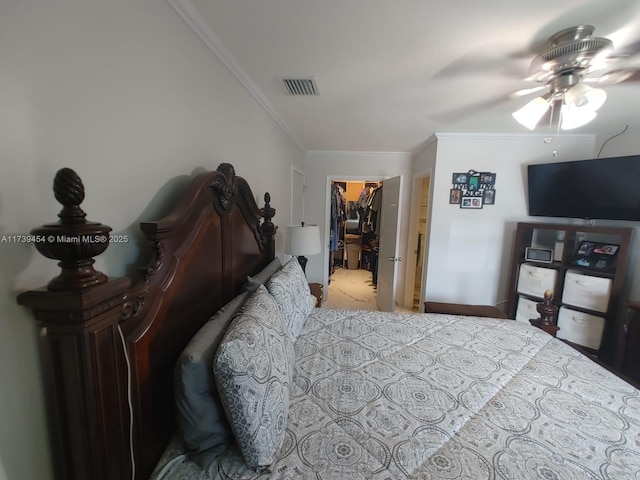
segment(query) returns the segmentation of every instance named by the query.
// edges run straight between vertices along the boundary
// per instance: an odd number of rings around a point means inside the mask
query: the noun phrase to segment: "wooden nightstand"
[[[310,290],[312,295],[316,297],[317,301],[316,303],[316,307],[321,307],[321,305],[323,297],[323,285],[319,283],[309,283]]]

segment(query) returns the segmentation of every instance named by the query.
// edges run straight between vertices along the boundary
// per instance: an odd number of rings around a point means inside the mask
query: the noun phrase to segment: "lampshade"
[[[513,113],[512,116],[521,124],[530,130],[534,129],[539,121],[549,108],[551,95],[547,94],[536,98],[528,103],[520,109]]]
[[[536,98],[517,111],[512,114],[517,121],[528,129],[533,130],[547,110],[553,98],[562,98],[561,119],[561,129],[566,130],[575,129],[592,121],[596,116],[596,111],[605,103],[607,96],[605,90],[593,88],[579,81],[565,85],[561,85],[551,93]],[[560,79],[566,78],[572,80],[567,76]]]
[[[607,96],[606,92],[601,89],[595,89],[583,83],[580,83],[567,90],[564,96],[564,102],[568,105],[574,106],[580,109],[587,109],[595,112],[605,103]]]
[[[563,104],[561,110],[561,130],[571,130],[584,125],[592,121],[597,115],[596,111],[583,107],[578,107],[572,104]]]
[[[289,248],[287,253],[298,256],[312,255],[321,253],[322,249],[321,246],[319,226],[317,225],[293,225],[288,226],[289,238]]]
[[[601,89],[595,89],[584,84],[577,84],[571,88],[565,93],[561,113],[561,128],[564,130],[569,130],[577,128],[590,122],[597,116],[596,111],[605,103],[607,96],[605,91]]]

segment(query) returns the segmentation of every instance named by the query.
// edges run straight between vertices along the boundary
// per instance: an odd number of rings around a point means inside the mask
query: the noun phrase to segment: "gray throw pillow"
[[[176,407],[176,420],[186,449],[190,452],[200,452],[222,443],[232,434],[218,395],[217,388],[211,367],[218,346],[229,324],[251,294],[244,292],[222,307],[194,336],[181,354],[174,370],[174,392]]]
[[[264,285],[274,273],[278,271],[282,266],[281,261],[279,257],[275,257],[271,262],[258,273],[252,276],[248,276],[244,288],[247,291],[252,292],[256,291],[259,285]]]
[[[285,437],[293,370],[294,350],[282,321],[278,306],[262,284],[246,302],[243,312],[234,319],[220,344],[214,363],[214,372],[223,405],[235,437],[247,465],[252,468],[266,467],[272,464],[276,459]]]
[[[315,297],[312,296],[310,290],[306,277],[296,257],[292,257],[286,264],[267,281],[266,286],[269,292],[274,298],[283,315],[283,319],[287,328],[291,341],[295,342],[303,327],[309,315],[315,306],[316,302]]]

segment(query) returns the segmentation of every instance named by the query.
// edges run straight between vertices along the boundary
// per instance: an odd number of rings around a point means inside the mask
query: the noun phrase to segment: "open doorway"
[[[338,179],[330,179],[329,192],[327,200],[329,217],[328,221],[329,243],[328,261],[325,266],[328,286],[325,305],[334,308],[377,310],[377,248],[379,239],[376,230],[377,225],[375,205],[376,196],[380,194],[381,179],[363,179],[342,178]]]

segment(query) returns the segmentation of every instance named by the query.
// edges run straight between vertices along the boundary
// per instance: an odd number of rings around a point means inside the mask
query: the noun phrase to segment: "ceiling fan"
[[[592,25],[578,25],[558,32],[550,37],[544,51],[535,57],[531,63],[527,80],[543,83],[536,87],[520,90],[511,94],[512,98],[526,95],[545,90],[546,92],[513,113],[514,119],[532,131],[550,107],[553,111],[560,106],[560,128],[567,130],[576,128],[586,124],[596,117],[598,109],[605,103],[607,95],[603,89],[591,87],[587,83],[604,84],[614,84],[636,79],[638,71],[631,68],[606,71],[611,62],[629,57],[630,53],[615,53],[611,40],[599,37],[591,37],[595,29]],[[601,75],[592,76],[600,71]]]

